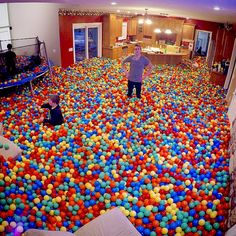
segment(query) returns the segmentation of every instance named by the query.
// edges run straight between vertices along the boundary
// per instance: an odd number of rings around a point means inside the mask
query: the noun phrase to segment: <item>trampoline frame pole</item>
[[[32,84],[32,81],[29,81],[30,85],[30,91],[31,89],[32,96],[34,96],[34,92]]]
[[[49,69],[51,80],[53,77],[51,69],[49,60],[47,54],[46,46],[44,40],[42,43],[44,47],[45,54],[47,61]]]

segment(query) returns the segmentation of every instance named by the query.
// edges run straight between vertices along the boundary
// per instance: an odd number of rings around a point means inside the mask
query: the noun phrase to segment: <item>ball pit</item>
[[[26,88],[21,94],[1,98],[0,118],[3,122],[5,132],[4,136],[19,145],[23,153],[17,160],[2,162],[2,173],[0,173],[0,234],[9,235],[13,232],[21,233],[30,228],[67,231],[73,232],[110,208],[118,206],[142,235],[223,235],[226,229],[225,222],[229,205],[229,193],[228,176],[229,157],[227,153],[229,138],[229,123],[227,117],[227,105],[224,100],[224,91],[218,86],[209,84],[209,71],[201,59],[196,59],[200,68],[190,68],[183,65],[173,66],[164,65],[155,67],[150,79],[144,81],[141,101],[135,98],[127,99],[126,94],[127,81],[121,68],[120,60],[113,60],[102,58],[93,58],[64,69],[57,67],[53,68],[53,80],[46,77],[36,85],[34,98]],[[37,108],[51,92],[60,94],[61,106],[66,122],[60,126],[52,127],[42,126],[36,122],[40,112]]]

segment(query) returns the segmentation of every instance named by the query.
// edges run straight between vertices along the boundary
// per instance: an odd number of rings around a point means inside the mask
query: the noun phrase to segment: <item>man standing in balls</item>
[[[122,68],[124,69],[126,76],[128,79],[128,97],[132,97],[133,90],[134,86],[136,90],[136,94],[137,98],[141,98],[141,93],[142,81],[147,78],[150,74],[153,66],[152,65],[149,59],[141,54],[141,46],[139,45],[135,45],[134,51],[134,55],[129,56],[123,60],[122,64]],[[130,63],[130,68],[128,72],[125,68],[125,63]],[[143,72],[146,67],[146,72],[144,75]]]

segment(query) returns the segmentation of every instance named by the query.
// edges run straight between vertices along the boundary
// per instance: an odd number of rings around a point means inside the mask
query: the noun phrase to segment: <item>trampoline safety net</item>
[[[47,67],[46,70],[50,70],[49,62],[48,60],[45,43],[40,41],[38,37],[31,38],[26,38],[6,40],[0,40],[0,49],[8,47],[8,49],[0,50],[0,83],[4,82],[5,84],[13,78],[17,76],[22,73],[27,74],[31,74],[31,76],[33,71],[34,72],[35,68],[40,66],[44,64],[43,72],[45,72],[45,66]],[[39,74],[41,70],[37,68],[37,71]],[[9,51],[13,51],[10,54]],[[38,76],[37,72],[36,75]]]

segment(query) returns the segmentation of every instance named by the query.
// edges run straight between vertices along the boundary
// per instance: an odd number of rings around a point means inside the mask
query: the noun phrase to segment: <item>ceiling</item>
[[[0,0],[0,2],[40,2],[61,3],[68,4],[67,8],[73,9],[102,11],[107,12],[115,12],[119,9],[121,14],[128,14],[132,15],[145,13],[146,8],[149,15],[165,15],[179,17],[217,22],[222,23],[236,23],[236,0],[134,0],[91,0],[26,0]],[[218,11],[212,9],[216,6],[221,9]],[[116,2],[116,5],[111,5],[111,2]]]

